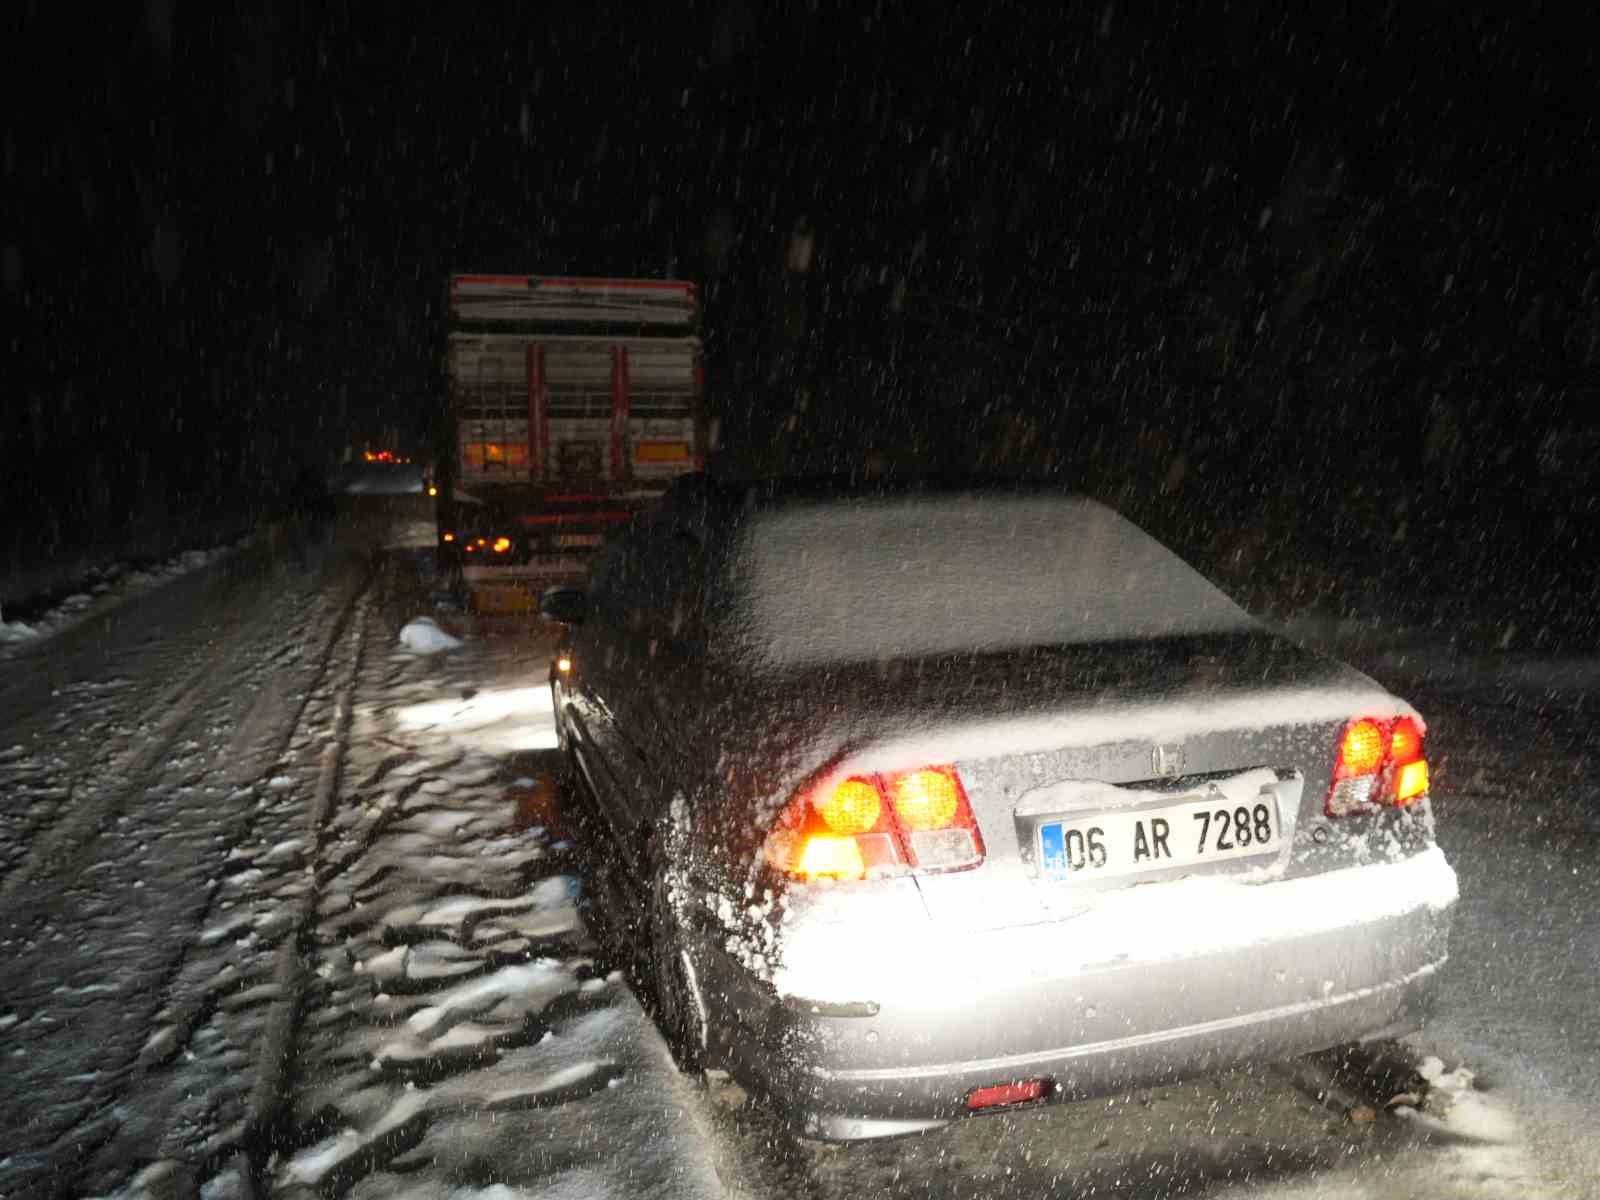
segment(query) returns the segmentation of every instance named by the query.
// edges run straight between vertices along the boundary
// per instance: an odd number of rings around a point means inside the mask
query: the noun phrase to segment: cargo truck
[[[484,274],[456,274],[449,279],[445,438],[431,485],[437,488],[440,560],[458,567],[482,608],[486,582],[541,578],[581,572],[586,558],[612,528],[626,521],[683,473],[703,469],[706,451],[698,293],[693,282]]]

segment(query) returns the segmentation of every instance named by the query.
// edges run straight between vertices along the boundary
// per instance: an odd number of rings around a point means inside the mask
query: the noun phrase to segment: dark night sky
[[[97,473],[171,498],[255,494],[283,461],[399,428],[416,438],[438,389],[439,299],[451,269],[688,276],[706,284],[710,394],[730,455],[764,469],[844,462],[872,448],[921,467],[982,463],[1074,471],[1104,490],[1213,484],[1273,468],[1311,496],[1345,505],[1361,479],[1430,478],[1444,505],[1506,478],[1568,509],[1590,482],[1599,304],[1594,40],[1556,15],[1437,6],[1213,4],[971,5],[715,2],[679,5],[202,4],[155,0],[105,16],[92,5],[18,4],[9,17],[34,73],[15,93],[5,143],[4,302],[19,393],[5,424],[11,510],[77,503],[49,493],[59,457],[101,439]],[[814,239],[810,271],[785,272],[784,250],[797,226]],[[1581,471],[1550,467],[1550,430]]]

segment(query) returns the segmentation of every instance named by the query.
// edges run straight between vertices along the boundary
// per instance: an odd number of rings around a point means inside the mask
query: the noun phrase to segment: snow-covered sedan
[[[655,976],[658,1017],[682,1063],[723,1068],[819,1138],[845,1140],[913,1132],[968,1114],[1070,1097],[1415,1029],[1445,951],[1457,880],[1434,841],[1423,717],[1367,677],[1272,635],[1179,558],[1109,508],[1084,498],[1035,489],[779,483],[742,487],[692,476],[599,556],[587,591],[551,594],[544,611],[568,630],[551,678],[562,749],[614,838]]]

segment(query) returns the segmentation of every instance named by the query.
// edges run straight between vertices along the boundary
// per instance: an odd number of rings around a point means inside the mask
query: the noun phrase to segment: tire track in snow
[[[19,831],[18,843],[28,846],[27,856],[0,884],[0,909],[11,914],[12,925],[24,923],[28,917],[19,918],[13,905],[18,894],[36,882],[42,871],[60,875],[80,864],[86,846],[111,823],[190,726],[221,662],[237,647],[212,641],[199,661],[180,682],[157,698],[153,710],[164,714],[153,729],[122,736],[126,744],[107,759],[81,766],[52,814],[55,818],[42,832],[37,826]],[[119,781],[109,787],[95,787],[93,780],[101,778]]]
[[[40,915],[17,898],[45,873],[58,878],[81,871],[98,838],[118,817],[149,780],[204,719],[211,719],[241,678],[248,678],[283,648],[270,640],[276,609],[263,598],[247,622],[235,626],[226,637],[210,638],[197,656],[179,642],[168,655],[186,662],[180,678],[143,709],[159,715],[153,728],[139,726],[115,736],[111,744],[95,747],[93,757],[77,766],[65,788],[65,797],[36,823],[12,834],[18,844],[27,846],[26,856],[0,883],[0,905],[13,929]],[[313,616],[301,622],[291,639],[297,642],[325,616],[312,607]]]
[[[164,990],[167,1021],[139,1054],[147,1078],[157,1074],[190,1045],[202,1029],[219,1035],[210,1057],[231,1059],[228,1080],[212,1079],[197,1121],[193,1073],[180,1069],[168,1071],[166,1083],[183,1092],[182,1101],[143,1099],[162,1110],[145,1139],[152,1153],[171,1155],[157,1164],[204,1179],[249,1145],[258,1128],[254,1116],[259,1095],[275,1093],[283,1067],[296,981],[284,964],[297,964],[302,907],[312,888],[303,879],[348,725],[339,715],[349,709],[349,678],[359,666],[366,635],[370,580],[364,579],[357,591],[339,602],[316,666],[316,679],[306,691],[273,756],[280,764],[297,745],[302,754],[318,748],[314,782],[301,767],[293,788],[275,787],[292,778],[277,767],[256,782],[255,793],[282,794],[286,799],[250,810],[244,826],[227,839],[244,870],[214,880],[199,926],[211,922],[219,904],[238,904],[245,914],[236,926],[224,918],[185,947]],[[326,694],[345,655],[351,664],[335,695]],[[236,952],[224,945],[236,931],[246,933]],[[314,785],[309,802],[298,795],[304,782]],[[330,707],[334,715],[325,728],[317,718]],[[242,852],[254,838],[263,848]],[[159,1057],[149,1054],[153,1042],[160,1047]]]
[[[245,972],[191,997],[175,999],[174,991],[195,948],[189,939],[220,903],[250,900],[251,871],[226,873],[223,861],[277,810],[296,801],[252,786],[263,763],[284,760],[313,707],[314,697],[371,573],[343,576],[315,604],[299,606],[306,619],[286,632],[277,624],[285,594],[265,588],[260,605],[175,688],[186,697],[162,723],[161,734],[124,769],[136,771],[111,792],[115,808],[145,792],[128,825],[104,809],[70,822],[52,840],[76,869],[65,868],[58,857],[7,919],[6,950],[18,943],[48,971],[81,973],[86,965],[125,973],[107,992],[124,995],[123,1031],[150,1011],[169,1018],[155,1034],[125,1050],[126,1031],[100,1048],[95,1070],[77,1099],[25,1114],[8,1104],[5,1123],[18,1129],[17,1153],[0,1166],[0,1186],[50,1179],[46,1194],[71,1194],[84,1182],[114,1180],[168,1139],[174,1123],[186,1122],[191,1141],[214,1135],[228,1108],[227,1088],[196,1113],[180,1070],[163,1082],[162,1075],[201,1025],[221,1011],[235,1024],[261,1001]],[[212,786],[150,787],[164,760],[197,723],[212,716],[211,705],[236,697],[247,700],[229,738],[212,749],[216,756],[200,777]],[[142,877],[126,892],[127,867],[102,857],[116,851],[93,835],[114,830],[118,843],[138,838],[144,828],[184,865],[181,880],[156,878],[158,889],[145,889]],[[123,963],[73,964],[40,957],[42,934],[26,937],[27,921],[49,928],[52,919],[81,938],[78,953],[111,935],[109,958]],[[37,1034],[25,1071],[49,1094],[50,1057],[81,1056],[85,1050],[61,1046],[48,1026]],[[129,901],[174,926],[152,941],[151,932],[125,919]],[[77,1002],[82,1013],[71,1022],[112,1020],[109,995],[96,1018],[93,998]],[[303,651],[295,675],[279,660],[286,649]],[[268,925],[247,935],[270,943],[285,931]],[[141,1092],[138,1105],[120,1102],[135,1087]],[[161,883],[180,887],[175,895],[159,896]],[[294,695],[295,678],[310,676],[300,695]],[[112,933],[124,924],[134,944]],[[46,1004],[42,995],[32,1002],[38,1016]],[[217,1053],[232,1053],[225,1040]]]
[[[320,891],[313,868],[313,882],[294,903],[292,923],[275,959],[274,979],[281,992],[275,995],[256,1054],[257,1073],[241,1142],[242,1160],[238,1166],[253,1194],[259,1192],[261,1178],[285,1120],[292,1068],[293,1043],[306,986],[302,963],[303,945]],[[353,699],[366,648],[368,609],[363,604],[347,678],[342,681],[336,702],[332,734],[323,748],[316,788],[306,826],[306,835],[313,848],[323,840],[329,815],[337,796],[352,724]]]
[[[169,582],[31,647],[0,672],[0,725],[6,728],[22,761],[11,768],[31,769],[35,784],[20,795],[7,791],[0,809],[0,887],[37,859],[36,843],[64,819],[84,819],[70,794],[109,774],[104,764],[148,734],[151,720],[167,712],[203,670],[198,660],[238,641],[242,630],[259,625],[261,612],[274,600],[285,601],[279,611],[303,615],[291,644],[297,644],[317,606],[316,578],[301,578],[291,597],[259,571],[249,572],[252,559],[230,559],[223,565]],[[241,659],[246,672],[261,666],[263,653]]]
[[[399,718],[409,708],[452,696],[493,693],[481,674],[493,667],[469,648],[445,662],[400,656],[364,667],[344,791],[319,852],[320,899],[306,951],[317,963],[302,1015],[292,1108],[278,1131],[268,1184],[275,1196],[385,1196],[402,1187],[425,1194],[473,1194],[490,1178],[506,1189],[575,1186],[585,1195],[720,1196],[704,1146],[698,1145],[687,1093],[653,1027],[617,973],[607,973],[578,911],[580,891],[566,847],[550,823],[549,794],[515,777],[530,770],[531,758],[464,746],[444,729],[409,729]]]

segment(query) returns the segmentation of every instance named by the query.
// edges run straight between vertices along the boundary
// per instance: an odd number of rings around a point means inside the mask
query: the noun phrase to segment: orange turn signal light
[[[1396,803],[1403,804],[1429,791],[1429,769],[1425,758],[1400,765],[1396,778]]]
[[[1367,775],[1377,770],[1385,758],[1385,747],[1382,731],[1375,721],[1363,719],[1352,722],[1345,731],[1340,747],[1338,772],[1341,777]]]
[[[924,769],[895,777],[891,784],[891,798],[896,814],[907,829],[914,831],[926,831],[946,828],[951,824],[959,807],[959,792],[955,782],[947,772],[931,769]]]
[[[813,802],[828,829],[837,834],[850,835],[868,832],[878,824],[881,811],[881,803],[878,789],[866,779],[850,778],[840,783],[827,795]]]

